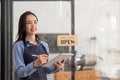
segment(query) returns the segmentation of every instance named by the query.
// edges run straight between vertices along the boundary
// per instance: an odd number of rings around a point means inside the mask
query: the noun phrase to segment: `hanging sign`
[[[57,38],[57,46],[76,46],[78,43],[78,36],[76,35],[58,35]]]

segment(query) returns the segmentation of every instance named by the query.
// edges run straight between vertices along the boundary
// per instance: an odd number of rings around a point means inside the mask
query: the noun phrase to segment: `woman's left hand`
[[[53,65],[59,70],[63,70],[64,69],[64,65],[65,61],[63,59],[62,61],[58,61]]]

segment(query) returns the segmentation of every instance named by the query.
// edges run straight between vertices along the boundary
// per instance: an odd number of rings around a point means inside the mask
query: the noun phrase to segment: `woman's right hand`
[[[44,54],[40,54],[37,59],[33,62],[33,66],[35,67],[39,67],[39,66],[44,64],[47,63],[48,59],[48,55]]]

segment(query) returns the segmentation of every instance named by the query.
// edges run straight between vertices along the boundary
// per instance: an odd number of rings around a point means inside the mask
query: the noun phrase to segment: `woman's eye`
[[[34,22],[34,24],[37,24],[37,22]]]
[[[37,21],[32,21],[34,22],[30,21],[32,22],[26,22],[26,24],[37,24]]]
[[[31,24],[31,22],[27,22],[26,24]]]

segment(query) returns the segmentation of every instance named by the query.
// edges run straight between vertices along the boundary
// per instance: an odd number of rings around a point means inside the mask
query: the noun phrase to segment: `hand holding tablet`
[[[60,53],[59,55],[49,61],[45,64],[44,63],[43,67],[49,67],[55,64],[55,63],[64,61],[64,62],[70,57],[74,55],[70,53]]]

